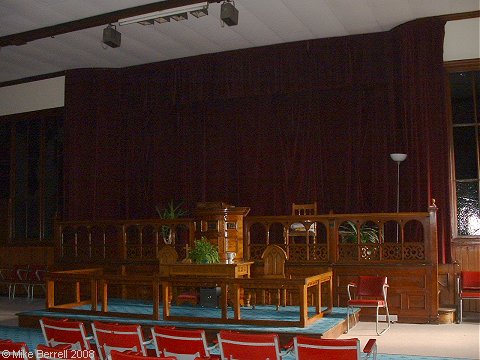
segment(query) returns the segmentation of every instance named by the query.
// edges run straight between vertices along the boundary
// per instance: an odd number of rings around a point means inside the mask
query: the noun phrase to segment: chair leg
[[[459,300],[459,310],[458,319],[458,323],[462,323],[463,319],[463,301],[461,297]]]
[[[349,312],[349,306],[347,306],[347,329],[346,333],[348,333],[350,328]]]
[[[276,311],[280,311],[279,310],[281,299],[281,293],[280,289],[277,290],[276,299]]]
[[[347,306],[347,329],[346,333],[348,333],[350,329],[350,311],[351,307],[349,306]],[[353,308],[351,312],[355,320],[356,323],[356,321],[355,314],[353,310]],[[355,322],[354,327],[356,324]]]
[[[381,331],[379,333],[379,323],[378,319],[379,315],[379,307],[376,308],[376,332],[378,336],[382,335],[384,333],[388,330],[389,330],[391,324],[390,321],[390,317],[388,307],[388,305],[385,306],[386,311],[386,315],[387,327]]]

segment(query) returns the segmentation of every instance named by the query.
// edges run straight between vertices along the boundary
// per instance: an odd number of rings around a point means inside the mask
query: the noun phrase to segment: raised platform
[[[145,329],[155,325],[164,326],[174,326],[180,328],[204,328],[207,332],[207,336],[212,339],[219,330],[226,329],[249,332],[275,332],[279,334],[281,341],[287,343],[295,334],[302,334],[327,338],[336,338],[346,331],[346,308],[333,307],[333,311],[309,326],[304,327],[284,326],[263,326],[253,325],[204,323],[195,321],[195,317],[206,316],[213,318],[221,316],[221,310],[217,308],[208,308],[197,306],[172,306],[171,311],[179,316],[192,318],[192,322],[184,322],[146,319],[153,311],[151,303],[140,301],[128,301],[116,299],[111,299],[109,303],[109,310],[122,314],[122,317],[94,315],[88,314],[88,307],[85,305],[85,311],[81,313],[69,312],[69,309],[55,309],[55,311],[37,310],[17,313],[19,326],[24,327],[38,327],[40,317],[51,317],[77,319],[89,323],[95,320],[108,322],[131,323],[140,323]],[[274,306],[258,306],[254,309],[244,307],[241,314],[246,318],[281,320],[297,319],[299,308],[295,306],[280,307],[277,312]],[[229,308],[229,315],[233,316],[233,310]],[[308,311],[314,311],[314,307]]]

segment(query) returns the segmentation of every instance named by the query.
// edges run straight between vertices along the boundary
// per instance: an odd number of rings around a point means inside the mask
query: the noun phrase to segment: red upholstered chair
[[[174,356],[179,360],[193,360],[198,357],[203,357],[213,359],[220,359],[220,357],[216,355],[211,355],[210,351],[217,346],[208,347],[206,339],[205,331],[201,329],[179,329],[155,326],[151,330],[153,343],[154,343],[157,356]]]
[[[458,313],[458,321],[460,324],[463,320],[463,300],[480,300],[480,271],[462,271],[457,279],[458,299],[459,310]]]
[[[228,360],[232,359],[239,360],[279,360],[283,357],[280,351],[279,339],[277,334],[258,334],[242,333],[226,331],[221,331],[217,334],[218,340],[218,344],[220,351],[222,360]]]
[[[390,318],[387,300],[387,291],[388,285],[386,276],[360,276],[358,283],[350,283],[347,287],[348,295],[349,299],[347,303],[347,333],[350,328],[350,313],[354,314],[353,308],[357,307],[376,308],[376,331],[377,335],[381,335],[390,328]],[[386,312],[387,327],[381,331],[379,331],[379,308],[384,308]],[[353,293],[353,289],[357,290]]]
[[[177,360],[177,358],[172,356],[166,357],[154,357],[144,356],[139,353],[129,352],[130,351],[122,352],[121,352],[117,350],[112,350],[110,354],[111,360]]]
[[[131,351],[140,353],[144,356],[147,356],[146,344],[150,343],[152,341],[144,341],[141,326],[137,324],[127,324],[105,323],[94,321],[92,327],[94,337],[97,347],[99,355],[101,360],[106,360],[110,354],[111,350],[126,351]]]
[[[0,339],[0,349],[1,359],[30,360],[28,348],[25,342],[15,342],[11,340],[7,339]]]
[[[360,348],[360,342],[357,338],[349,339],[324,339],[301,336],[297,336],[293,338],[294,344],[294,352],[296,360],[325,359],[347,360],[376,359],[377,348],[375,339],[370,339],[362,352]]]
[[[79,321],[73,321],[66,319],[59,319],[41,318],[40,323],[45,342],[47,346],[54,347],[61,345],[70,345],[73,350],[92,350],[90,342],[93,338],[92,336],[88,336],[83,322]]]
[[[37,360],[73,360],[77,359],[82,360],[97,360],[98,358],[94,350],[73,350],[70,345],[60,345],[56,347],[50,347],[45,345],[39,344],[36,350],[36,356]]]

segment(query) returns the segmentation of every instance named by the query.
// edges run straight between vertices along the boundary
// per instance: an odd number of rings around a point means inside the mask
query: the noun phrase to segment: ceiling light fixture
[[[188,13],[184,12],[185,13],[180,13],[171,15],[170,18],[171,18],[176,21],[187,20],[188,18]]]
[[[203,2],[193,4],[150,13],[140,15],[122,19],[121,18],[118,22],[120,26],[136,23],[145,23],[151,20],[159,23],[168,22],[170,17],[177,21],[184,20],[188,18],[187,12],[190,12],[193,16],[198,17],[197,15],[192,14],[192,12],[197,12],[201,11],[205,13],[201,16],[208,14],[208,1]]]
[[[165,16],[163,17],[162,17],[154,19],[154,21],[160,24],[168,22],[170,22],[170,18],[169,16]]]
[[[153,25],[154,24],[154,20],[153,19],[149,19],[147,20],[139,21],[138,23],[145,26],[149,25]]]
[[[198,10],[190,11],[190,14],[195,17],[198,18],[209,15],[208,14],[208,6],[207,6]]]

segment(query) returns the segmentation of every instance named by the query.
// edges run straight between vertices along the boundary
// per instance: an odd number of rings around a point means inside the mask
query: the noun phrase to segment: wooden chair
[[[387,291],[388,285],[386,276],[360,276],[358,283],[351,283],[347,285],[347,290],[349,299],[347,303],[347,333],[350,328],[350,313],[354,314],[353,309],[355,307],[376,308],[376,331],[377,335],[381,335],[390,328],[390,318],[387,300]],[[381,331],[379,331],[379,308],[384,308],[386,312],[387,327]],[[351,290],[355,288],[356,289],[354,297]]]
[[[275,278],[282,279],[286,277],[285,270],[285,265],[287,258],[286,252],[280,246],[272,244],[267,246],[262,255],[263,263],[263,273],[262,278],[275,279]],[[275,289],[277,297],[276,298],[276,309],[278,310],[280,305],[286,306],[286,290]],[[262,288],[262,301],[265,305],[266,301],[266,295],[268,290]],[[252,291],[253,296],[252,303],[252,307],[255,308],[256,302],[256,291]]]
[[[97,360],[98,357],[94,350],[74,350],[68,345],[60,345],[56,347],[50,347],[45,345],[39,344],[36,349],[36,356],[37,360],[73,360],[77,359],[82,360]]]
[[[212,355],[209,352],[217,346],[209,347],[206,340],[206,335],[204,329],[197,329],[189,330],[155,326],[151,329],[153,344],[154,344],[157,356],[173,356],[180,360],[192,360],[198,357],[202,357],[214,359],[220,359],[220,356]]]
[[[110,354],[110,360],[179,360],[179,359],[173,356],[165,357],[158,357],[144,356],[138,353],[131,352],[127,351],[125,352],[121,352],[117,350],[112,350]]]
[[[305,224],[298,222],[290,225],[289,236],[294,244],[295,237],[311,237],[315,238],[317,234],[316,229],[316,224],[314,221],[307,230]],[[292,204],[292,216],[300,216],[317,215],[317,202],[309,204]]]
[[[463,300],[480,300],[480,271],[461,271],[457,279],[458,308],[458,323],[461,323],[463,320]]]
[[[97,321],[92,322],[92,328],[94,337],[98,351],[101,360],[108,360],[111,350],[126,351],[131,351],[140,353],[144,356],[147,356],[146,344],[151,343],[151,341],[144,341],[141,326],[137,324],[127,324],[105,323]]]
[[[349,339],[325,339],[302,336],[295,336],[293,340],[294,344],[294,352],[296,360],[325,359],[355,360],[366,359],[376,359],[377,350],[376,339],[370,339],[362,351],[360,350],[360,342],[357,338]]]
[[[317,202],[313,202],[315,203],[305,204],[297,204],[293,203],[292,206],[292,215],[295,216],[317,215]]]
[[[158,251],[159,269],[160,276],[169,276],[169,273],[167,267],[161,265],[167,265],[176,263],[178,260],[178,254],[174,247],[170,245],[165,245]],[[199,292],[193,289],[183,292],[177,296],[176,294],[170,294],[169,301],[171,304],[172,298],[176,298],[176,304],[178,305],[189,304],[193,306],[198,304],[199,296]]]
[[[30,360],[31,358],[29,355],[28,347],[25,342],[15,342],[9,339],[0,339],[0,349],[1,359],[24,360]]]
[[[70,345],[72,350],[92,350],[90,342],[93,338],[92,336],[88,336],[83,322],[79,321],[73,321],[66,319],[59,319],[41,318],[39,321],[46,345],[51,347],[55,347],[59,345]]]
[[[232,359],[239,360],[263,360],[267,359],[272,360],[279,360],[283,357],[280,351],[279,339],[277,334],[263,334],[241,333],[221,330],[217,335],[220,352],[222,360],[228,360]]]
[[[168,275],[162,267],[162,265],[175,264],[178,260],[178,254],[174,247],[169,245],[165,245],[161,247],[161,248],[158,252],[158,258],[160,269],[160,275],[164,274]]]

